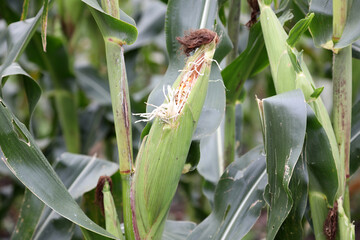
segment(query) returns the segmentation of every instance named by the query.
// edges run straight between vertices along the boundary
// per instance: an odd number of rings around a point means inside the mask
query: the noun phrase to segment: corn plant
[[[359,218],[359,206],[356,201],[359,197],[359,113],[358,92],[360,75],[359,44],[360,32],[358,11],[360,1],[280,1],[265,0],[251,1],[230,0],[176,1],[85,0],[79,1],[5,0],[0,2],[0,159],[0,233],[11,239],[123,239],[129,240],[162,239],[166,240],[231,239],[318,239],[356,239],[355,226]],[[321,86],[319,77],[333,80]],[[16,213],[17,221],[8,219]]]

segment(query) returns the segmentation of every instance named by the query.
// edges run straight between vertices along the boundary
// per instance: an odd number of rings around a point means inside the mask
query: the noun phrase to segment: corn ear
[[[199,59],[203,58],[203,64],[199,65],[195,73],[197,79],[190,91],[188,96],[180,112],[176,115],[167,119],[156,117],[152,125],[149,134],[144,138],[136,160],[135,171],[131,189],[131,202],[135,235],[136,239],[161,239],[164,226],[171,202],[176,190],[187,156],[190,147],[192,136],[196,127],[203,105],[207,92],[209,76],[211,68],[212,59],[216,46],[215,39],[208,44],[201,46],[187,61],[185,67],[173,85],[173,89],[179,89],[184,82],[195,63],[199,63]]]
[[[122,233],[120,224],[116,210],[115,204],[110,189],[109,183],[106,180],[102,191],[103,195],[104,213],[105,216],[106,230],[115,236],[121,239],[123,239],[123,235]]]
[[[306,100],[314,112],[317,119],[324,129],[328,138],[337,172],[343,171],[343,165],[340,160],[335,136],[328,113],[321,99],[313,96],[318,96],[317,90],[305,63],[302,61],[301,56],[294,47],[289,46],[287,42],[288,37],[281,24],[268,3],[259,0],[261,13],[260,18],[265,43],[269,58],[271,71],[275,88],[277,93],[281,93],[299,88],[303,91]],[[317,239],[323,239],[322,228],[328,211],[327,206],[332,205],[337,197],[341,196],[344,191],[344,182],[339,173],[337,183],[338,189],[336,195],[329,195],[318,190],[321,188],[315,178],[310,177],[309,194],[310,205],[313,213],[313,222],[316,233],[320,233]],[[316,217],[315,212],[318,212]]]

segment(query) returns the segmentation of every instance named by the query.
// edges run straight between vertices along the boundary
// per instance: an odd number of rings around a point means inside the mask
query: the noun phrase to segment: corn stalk
[[[350,174],[349,170],[351,127],[352,93],[352,50],[351,45],[341,49],[333,49],[333,121],[334,129],[339,150],[340,161],[343,166],[343,171],[339,173],[341,178],[344,180],[344,192],[339,196],[338,203],[339,207],[338,212],[339,231],[338,235],[340,239],[355,239],[354,226],[351,224],[349,190],[349,180]],[[349,1],[345,0],[333,0],[333,42],[335,43],[339,41],[342,36],[345,26],[347,18]]]

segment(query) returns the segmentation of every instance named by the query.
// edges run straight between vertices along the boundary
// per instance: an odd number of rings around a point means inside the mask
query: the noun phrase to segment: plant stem
[[[124,57],[124,51],[122,46],[108,38],[105,41],[106,54],[111,97],[114,116],[114,121],[119,157],[120,173],[122,178],[123,198],[124,202],[123,203],[124,207],[123,209],[126,239],[134,239],[132,224],[130,202],[130,187],[131,185],[130,178],[133,171],[133,165],[132,138],[130,114],[131,114],[129,96]]]
[[[226,122],[225,120],[224,150],[225,150],[224,155],[224,160],[225,164],[229,164],[234,161],[235,157],[235,130],[236,132],[235,125],[235,105],[236,99],[232,102],[228,102],[226,106],[225,116]],[[228,34],[233,44],[233,48],[226,59],[227,66],[237,57],[238,51],[238,41],[240,26],[240,20],[239,22],[240,14],[240,0],[231,0],[230,5],[230,9],[227,26],[228,30]]]
[[[132,215],[131,205],[130,200],[131,180],[132,179],[130,174],[123,174],[121,175],[122,183],[122,190],[123,210],[124,225],[125,231],[125,239],[129,239],[130,240],[135,239],[133,228]]]
[[[133,229],[130,201],[131,175],[133,171],[132,131],[131,130],[131,115],[129,95],[128,85],[124,57],[124,50],[121,44],[109,37],[104,39],[105,41],[105,45],[111,98],[114,117],[114,122],[118,149],[119,159],[119,168],[122,180],[123,215],[124,221],[126,239],[129,240],[135,239]],[[101,3],[103,9],[109,14],[118,19],[120,18],[119,1],[117,0],[102,0]]]
[[[341,166],[340,173],[339,173],[343,178],[346,184],[345,188],[348,188],[349,168],[350,141],[351,133],[351,118],[352,96],[352,53],[351,46],[341,49],[336,55],[334,52],[333,61],[333,122],[335,135],[339,149]],[[346,190],[340,193],[344,198],[344,205],[348,206],[349,195],[345,194]],[[349,218],[350,216],[350,211],[346,206],[345,211]]]

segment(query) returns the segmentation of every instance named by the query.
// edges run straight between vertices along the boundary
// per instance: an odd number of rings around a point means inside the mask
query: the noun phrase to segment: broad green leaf
[[[88,5],[95,19],[104,38],[105,39],[111,39],[115,42],[121,45],[125,44],[130,45],[135,42],[138,33],[135,26],[135,22],[127,15],[122,11],[120,11],[120,19],[117,19],[108,14],[104,11],[96,0],[81,0]]]
[[[183,1],[169,0],[165,23],[166,41],[167,49],[169,56],[169,65],[164,77],[150,94],[148,102],[154,105],[159,106],[163,103],[164,99],[163,90],[163,86],[172,85],[179,74],[179,70],[183,69],[185,54],[179,54],[180,46],[175,37],[183,36],[185,32],[190,30],[199,29],[203,15],[205,19],[203,28],[213,29],[217,6],[216,1],[209,1],[209,9],[204,9],[205,1],[195,1],[187,0]],[[224,114],[225,104],[225,90],[219,68],[213,63],[207,95],[197,128],[193,138],[195,140],[199,139],[215,131],[219,125]],[[219,43],[219,49],[223,48],[223,54],[215,53],[215,56],[220,57],[216,59],[219,63],[222,59],[220,58],[225,56],[230,49],[227,47],[221,47],[221,45],[229,42],[224,40]],[[147,105],[147,112],[151,112],[153,108]],[[218,32],[218,35],[223,35],[223,32]]]
[[[177,221],[168,220],[165,224],[164,232],[162,238],[162,240],[185,240],[187,236],[191,233],[196,226],[196,224],[192,222],[184,221]]]
[[[41,16],[43,10],[41,8],[36,17],[13,23],[9,25],[7,35],[8,53],[4,61],[0,67],[0,76],[3,75],[3,71],[19,58],[25,48],[32,37],[40,20]]]
[[[49,164],[45,157],[37,146],[32,136],[25,127],[10,111],[2,99],[0,99],[0,129],[0,158],[20,181],[34,194],[47,205],[62,216],[83,227],[99,234],[113,238],[110,234],[90,220],[83,212],[73,199]]]
[[[350,174],[352,174],[356,172],[360,166],[360,101],[359,101],[353,106],[352,111],[352,122],[351,137],[350,156]]]
[[[282,224],[288,216],[293,206],[294,201],[290,187],[289,187],[294,170],[303,148],[305,136],[306,124],[306,105],[303,93],[299,90],[296,90],[280,94],[273,97],[267,98],[260,101],[260,109],[263,109],[261,115],[264,127],[267,164],[269,199],[270,208],[268,213],[267,234],[267,239],[274,239],[276,236]]]
[[[308,194],[308,175],[307,168],[305,160],[303,153],[302,153],[299,158],[298,162],[295,166],[294,172],[289,185],[289,189],[291,190],[293,202],[293,206],[288,216],[282,225],[276,237],[279,239],[297,239],[301,240],[304,239],[303,223],[303,219],[305,212],[307,204]]]
[[[356,41],[360,38],[360,23],[359,25],[360,17],[359,11],[360,7],[360,0],[353,0],[352,2],[351,0],[352,5],[347,7],[349,8],[344,30],[340,39],[335,45],[335,48],[343,48],[351,44]]]
[[[307,31],[310,24],[314,16],[314,13],[311,13],[303,19],[302,19],[296,23],[294,27],[290,30],[288,40],[287,38],[287,42],[291,48],[292,47],[295,45],[295,44],[300,38],[303,33]]]
[[[333,20],[332,13],[333,9],[332,5],[332,1],[324,0],[314,0],[310,2],[310,8],[309,12],[316,13],[309,27],[311,35],[312,35],[315,46],[324,48],[328,49],[332,49],[333,45],[332,39],[333,27]]]
[[[189,240],[208,239],[241,239],[251,228],[258,218],[265,203],[262,196],[267,180],[265,156],[263,151],[263,147],[260,146],[253,149],[231,164],[230,164],[221,177],[215,191],[214,208],[213,212],[202,222],[194,229],[187,239]]]
[[[54,169],[65,186],[71,195],[75,200],[79,200],[84,193],[87,192],[96,187],[97,181],[100,176],[105,175],[111,176],[113,174],[118,170],[118,165],[114,163],[93,157],[83,155],[79,155],[67,153],[63,153],[60,157],[54,164]],[[49,208],[46,208],[41,215],[41,211],[40,210],[41,220],[37,224],[37,229],[35,234],[31,239],[64,239],[67,234],[70,238],[73,233],[74,224],[68,220],[62,217]],[[23,204],[22,208],[27,210],[27,205]],[[43,203],[37,199],[43,205]]]

